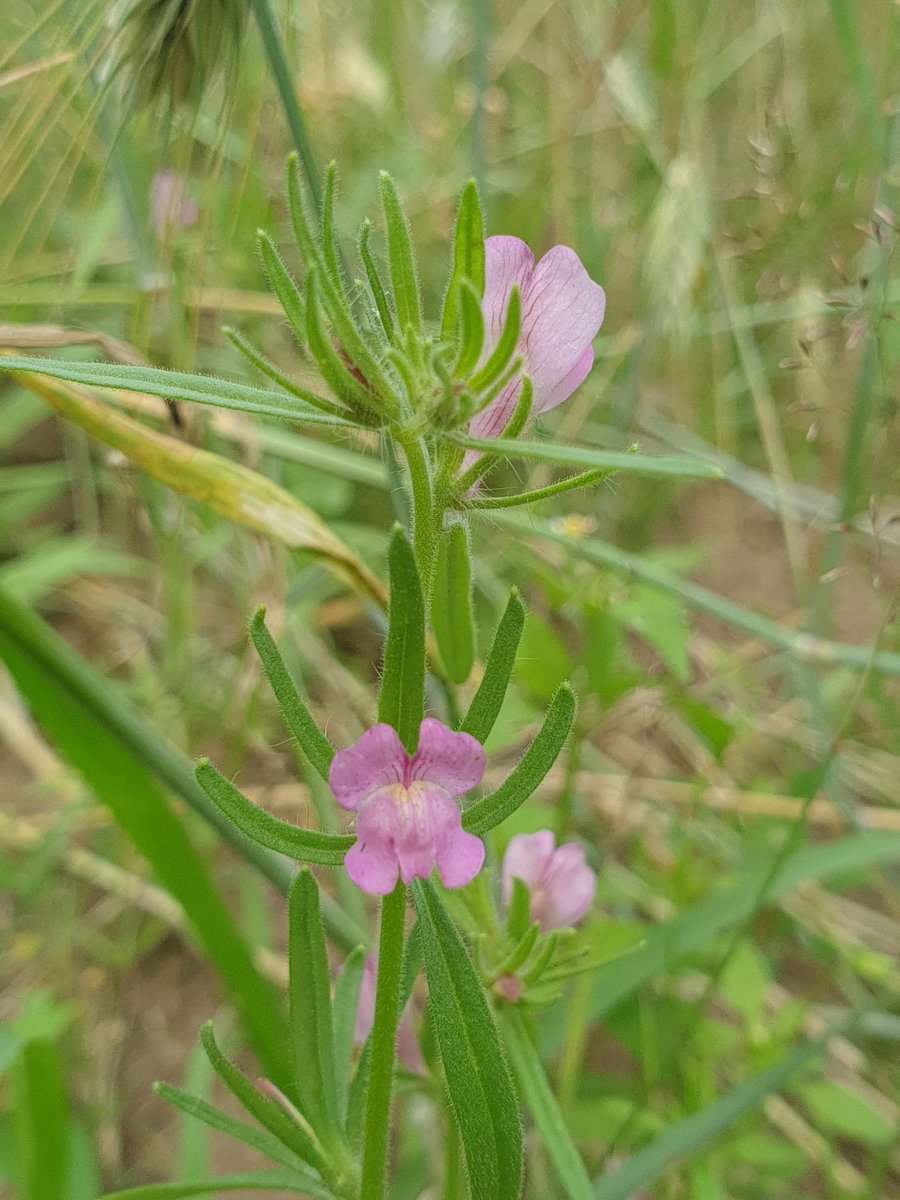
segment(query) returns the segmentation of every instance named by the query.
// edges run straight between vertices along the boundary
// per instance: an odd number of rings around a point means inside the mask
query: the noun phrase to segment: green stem
[[[426,604],[430,593],[436,548],[437,515],[428,454],[421,439],[403,443],[403,450],[407,461],[413,506],[413,544]]]
[[[382,905],[374,1020],[370,1043],[370,1062],[364,1128],[361,1194],[367,1200],[382,1200],[384,1194],[393,1079],[396,1050],[406,904],[406,888],[399,882],[393,892],[384,898]]]
[[[266,55],[276,83],[293,142],[301,160],[308,185],[318,210],[321,206],[321,192],[318,169],[310,141],[304,117],[297,98],[292,75],[287,59],[282,38],[270,4],[269,0],[250,0]]]
[[[594,485],[601,482],[615,472],[602,468],[583,472],[538,489],[505,496],[494,496],[462,501],[460,506],[466,509],[486,510],[515,507],[539,501],[557,495]]]

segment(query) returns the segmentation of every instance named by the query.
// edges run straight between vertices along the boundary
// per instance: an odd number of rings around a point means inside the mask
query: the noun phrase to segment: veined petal
[[[408,759],[405,750],[395,730],[387,724],[378,724],[368,731],[353,745],[336,753],[329,771],[329,784],[338,803],[347,810],[356,811],[367,797],[377,789],[403,783]]]
[[[475,414],[469,423],[469,431],[473,436],[486,438],[499,437],[511,419],[522,390],[522,378],[514,378],[505,386],[503,390],[486,408]],[[476,452],[469,452],[474,457]]]
[[[436,719],[426,717],[421,723],[417,750],[410,763],[410,779],[438,784],[453,799],[461,797],[479,783],[483,775],[485,763],[485,752],[480,743],[468,734],[453,731]]]
[[[485,343],[480,361],[486,361],[500,336],[513,285],[518,284],[523,301],[534,268],[534,255],[525,242],[513,236],[497,235],[485,239],[485,286],[482,304],[485,326]]]
[[[558,245],[546,253],[536,266],[522,297],[521,341],[526,353],[526,368],[534,384],[534,413],[540,413],[561,402],[574,388],[562,395],[563,384],[579,364],[584,368],[585,355],[602,323],[605,310],[605,294],[603,289],[591,279],[576,253],[569,247]],[[576,381],[581,383],[587,371]]]

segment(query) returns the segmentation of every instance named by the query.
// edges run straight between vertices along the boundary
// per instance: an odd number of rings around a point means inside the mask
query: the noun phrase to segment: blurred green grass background
[[[900,194],[900,9],[881,0],[715,1],[317,3],[275,6],[314,153],[340,166],[339,226],[348,260],[361,219],[377,215],[377,171],[391,171],[412,215],[428,312],[439,306],[456,197],[470,174],[480,181],[489,232],[520,235],[539,252],[560,241],[574,246],[609,298],[594,371],[578,395],[544,422],[557,441],[698,453],[723,467],[723,483],[626,480],[475,530],[481,566],[476,600],[485,641],[510,583],[522,586],[531,610],[515,689],[491,745],[498,763],[515,754],[559,680],[570,675],[581,695],[580,744],[520,820],[582,837],[603,874],[593,944],[610,957],[658,923],[706,912],[699,934],[605,1007],[589,981],[576,985],[548,1025],[551,1073],[592,1173],[598,1176],[818,1032],[830,1012],[873,1006],[882,1032],[842,1041],[724,1133],[669,1167],[646,1194],[658,1198],[898,1195],[898,909],[894,840],[900,832],[897,627],[900,284],[895,255]],[[0,343],[44,353],[78,333],[98,339],[63,351],[247,378],[220,326],[237,324],[283,366],[296,367],[291,340],[264,285],[254,234],[261,225],[288,242],[282,163],[292,143],[255,25],[247,21],[234,57],[221,50],[202,99],[130,115],[103,86],[115,9],[104,3],[0,4]],[[265,599],[291,662],[338,742],[353,738],[370,718],[378,632],[365,608],[312,562],[177,497],[55,417],[31,391],[0,383],[0,584],[44,613],[85,658],[121,683],[154,728],[190,755],[210,752],[258,798],[283,814],[324,810],[298,769],[247,648],[244,619]],[[23,1180],[23,1120],[37,1082],[44,1124],[68,1142],[71,1200],[173,1171],[228,1165],[226,1149],[178,1126],[148,1088],[159,1076],[205,1088],[195,1032],[221,998],[210,966],[178,937],[183,918],[118,827],[29,719],[8,683],[0,695],[5,802],[0,830],[5,953],[0,974],[10,1073],[2,1087],[0,1178]],[[329,443],[286,428],[182,410],[176,427],[160,403],[106,396],[172,433],[257,468],[312,507],[382,575],[383,530],[394,514],[385,474],[372,447]],[[281,926],[265,886],[193,819],[189,831],[277,977]],[[871,830],[873,854],[813,869],[800,888],[775,895],[765,864]],[[177,171],[199,216],[188,228],[153,229],[149,188],[158,170]],[[714,921],[719,884],[747,876],[757,885],[733,926]],[[394,1194],[417,1197],[427,1180],[428,1136],[409,1134],[409,1168]],[[555,1197],[553,1177],[535,1150],[528,1194]],[[551,468],[525,465],[518,483],[546,484]]]

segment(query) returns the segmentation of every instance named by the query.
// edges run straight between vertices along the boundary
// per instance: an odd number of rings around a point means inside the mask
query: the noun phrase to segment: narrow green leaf
[[[250,624],[250,635],[286,723],[302,751],[323,780],[328,781],[329,770],[335,751],[327,736],[320,730],[294,684],[286,667],[276,644],[265,624],[265,606],[259,606]]]
[[[346,1126],[351,1065],[354,1047],[354,1038],[357,1012],[366,956],[364,947],[357,947],[347,958],[342,971],[335,984],[332,1009],[333,1015],[335,1076],[339,1105],[339,1114],[342,1128]]]
[[[494,456],[508,459],[520,458],[564,465],[613,470],[657,477],[712,479],[723,477],[722,469],[716,464],[681,456],[647,455],[599,450],[585,447],[568,446],[547,442],[531,442],[508,439],[475,438],[467,434],[451,435],[451,440],[467,448],[490,452]]]
[[[135,714],[119,689],[98,675],[45,623],[0,591],[0,652],[30,710],[62,754],[80,774],[149,863],[158,881],[183,908],[191,929],[226,984],[266,1071],[276,1079],[283,1077],[286,1030],[280,1002],[273,986],[258,973],[250,950],[211,879],[206,864],[151,770],[197,807],[209,808],[199,803],[181,775],[181,760],[175,752],[160,753],[139,714]],[[233,845],[242,845],[230,832]]]
[[[333,159],[327,166],[324,196],[322,211],[322,225],[321,232],[323,261],[335,289],[339,292],[343,292],[345,288],[335,233],[334,209],[337,180],[337,165]]]
[[[388,615],[388,630],[384,654],[378,716],[379,721],[393,726],[410,755],[415,752],[424,709],[425,623],[422,589],[413,551],[401,528],[396,526],[392,535],[389,552],[390,597]]]
[[[289,898],[289,1001],[296,1087],[302,1101],[302,1107],[317,1130],[337,1129],[339,1121],[335,1073],[332,1017],[328,963],[320,912],[318,886],[308,869],[302,869],[296,876]]]
[[[206,759],[201,759],[196,766],[196,779],[208,797],[231,822],[246,836],[258,844],[285,855],[297,861],[334,866],[341,864],[346,853],[355,840],[353,836],[330,834],[296,827],[273,816],[248,799]]]
[[[532,951],[540,933],[540,925],[535,921],[524,933],[507,956],[496,965],[495,972],[498,976],[514,972],[520,968]]]
[[[520,331],[521,303],[518,285],[514,284],[510,292],[507,310],[502,330],[495,346],[484,365],[469,381],[470,388],[477,393],[491,387],[501,376],[509,365],[516,350]]]
[[[422,331],[422,316],[414,249],[406,215],[392,179],[386,172],[381,172],[380,179],[382,202],[385,221],[389,269],[396,313],[401,334],[410,328],[419,336]]]
[[[322,376],[335,394],[358,414],[369,412],[379,416],[385,412],[384,403],[351,369],[344,357],[339,353],[324,323],[319,291],[320,279],[315,268],[309,268],[306,277],[305,305],[307,322],[306,336],[310,351]]]
[[[475,366],[481,354],[484,343],[485,329],[481,300],[468,280],[463,279],[457,284],[459,321],[457,358],[452,370],[452,375],[458,379],[467,375]]]
[[[47,1038],[33,1038],[24,1042],[10,1071],[10,1096],[15,1133],[15,1141],[22,1200],[49,1200],[65,1193],[65,1176],[71,1128],[62,1061],[57,1043]]]
[[[452,683],[461,684],[469,677],[474,661],[474,620],[472,608],[472,562],[467,528],[464,524],[454,523],[444,531],[439,543],[431,601],[432,627],[447,677]]]
[[[69,362],[47,358],[1,355],[0,370],[28,372],[95,387],[133,391],[166,399],[182,401],[315,424],[342,424],[335,418],[324,415],[292,396],[224,379],[146,367],[107,363],[91,363]]]
[[[229,326],[223,326],[223,333],[248,362],[286,391],[302,399],[316,409],[331,416],[341,419],[350,418],[352,414],[327,400],[317,396],[296,384],[236,329]]]
[[[154,1083],[154,1089],[160,1097],[183,1113],[207,1126],[255,1149],[280,1165],[294,1169],[303,1169],[304,1162],[268,1131],[258,1129],[226,1114],[201,1097],[194,1096],[183,1089],[162,1082]]]
[[[608,1173],[594,1185],[593,1200],[628,1200],[655,1182],[676,1159],[695,1154],[721,1132],[728,1128],[746,1112],[779,1088],[808,1062],[824,1050],[828,1039],[824,1038],[797,1047],[772,1066],[754,1075],[705,1108],[668,1128],[649,1145],[632,1156],[620,1167]]]
[[[483,217],[477,186],[473,179],[466,184],[461,196],[455,223],[451,272],[445,295],[440,327],[442,340],[453,340],[456,336],[459,304],[458,297],[458,285],[463,278],[472,284],[479,302],[483,294],[485,273],[485,259]]]
[[[500,1025],[508,1055],[522,1096],[531,1114],[562,1188],[569,1200],[594,1200],[594,1191],[584,1164],[572,1140],[557,1101],[551,1090],[543,1067],[518,1010],[507,1006],[503,1012]]]
[[[509,937],[515,940],[522,938],[528,930],[531,916],[531,905],[530,890],[527,884],[520,878],[512,875],[511,882],[511,895],[507,911],[506,930]]]
[[[480,836],[506,819],[522,805],[540,784],[558,757],[573,722],[576,708],[576,699],[569,684],[562,684],[553,697],[542,727],[512,773],[496,791],[471,805],[463,815],[463,825],[468,831]]]
[[[377,265],[369,247],[369,240],[372,228],[371,223],[367,218],[362,225],[358,241],[359,251],[384,332],[390,342],[397,336],[393,317],[385,288]]]
[[[333,1194],[324,1188],[311,1176],[294,1171],[265,1171],[239,1174],[210,1179],[145,1185],[105,1194],[100,1200],[178,1200],[189,1197],[207,1197],[223,1191],[281,1190],[286,1191],[300,1191],[310,1196],[314,1200],[334,1200]]]
[[[295,336],[301,345],[305,345],[305,331],[306,325],[304,303],[302,293],[290,273],[271,237],[264,230],[257,230],[258,243],[266,275],[270,285],[280,303]]]
[[[522,1133],[516,1096],[498,1033],[480,983],[464,945],[432,884],[417,879],[413,887],[429,989],[429,1005],[443,1066],[451,1108],[459,1126],[472,1200],[519,1200],[522,1184],[523,1158]]]
[[[595,486],[615,473],[609,469],[597,469],[579,473],[541,488],[513,494],[478,497],[464,501],[461,506],[467,511],[488,511],[522,506],[588,487]]]
[[[201,1043],[214,1071],[243,1108],[271,1134],[306,1163],[321,1171],[325,1165],[320,1146],[313,1143],[314,1134],[307,1123],[304,1127],[280,1104],[259,1092],[250,1081],[222,1052],[217,1043],[211,1021],[201,1027]]]
[[[461,731],[468,733],[484,745],[492,730],[505,698],[525,620],[525,609],[517,589],[513,587],[505,610],[497,629],[485,664],[483,678],[459,727]]]

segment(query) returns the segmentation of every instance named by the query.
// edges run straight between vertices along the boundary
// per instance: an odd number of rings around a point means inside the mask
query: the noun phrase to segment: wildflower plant
[[[392,459],[402,464],[411,517],[388,537],[387,621],[376,722],[353,746],[334,747],[295,687],[260,608],[250,623],[250,636],[288,727],[307,761],[353,821],[342,834],[298,827],[259,808],[206,759],[195,768],[198,785],[237,837],[299,863],[288,898],[290,1042],[271,1077],[256,1084],[225,1056],[210,1025],[200,1035],[210,1065],[250,1118],[241,1122],[175,1087],[159,1085],[160,1094],[187,1114],[256,1148],[278,1166],[246,1186],[279,1187],[325,1200],[380,1200],[386,1189],[398,1034],[404,1063],[441,1083],[429,1093],[447,1106],[447,1179],[456,1177],[458,1143],[473,1200],[516,1200],[524,1186],[520,1090],[544,1133],[548,1155],[568,1196],[591,1196],[591,1182],[556,1106],[533,1042],[528,1013],[555,1000],[568,976],[590,967],[570,934],[593,900],[595,877],[577,845],[557,847],[548,831],[511,841],[500,880],[494,876],[489,835],[533,794],[554,764],[571,730],[577,704],[568,683],[559,687],[531,744],[503,782],[481,791],[487,741],[504,701],[524,624],[525,608],[517,588],[509,596],[468,706],[459,714],[454,689],[476,674],[470,522],[474,514],[597,483],[615,467],[691,474],[692,464],[546,445],[548,461],[584,463],[586,469],[534,492],[493,496],[485,479],[502,456],[530,450],[520,436],[531,418],[563,402],[588,375],[605,296],[570,249],[556,246],[536,264],[528,246],[514,237],[485,237],[477,187],[470,181],[460,198],[441,312],[425,318],[410,226],[391,177],[380,176],[387,262],[376,262],[368,221],[359,232],[360,276],[349,273],[335,235],[335,167],[326,172],[320,218],[293,157],[288,168],[288,206],[303,270],[297,277],[268,233],[258,234],[262,264],[300,349],[321,383],[314,389],[290,376],[234,329],[230,340],[277,389],[146,368],[7,357],[1,366],[103,387],[122,388],[306,423],[337,432],[377,432]],[[355,950],[332,988],[317,881],[309,867],[338,869],[380,905],[377,948]],[[382,586],[325,531],[317,544],[376,603],[384,601]],[[406,1009],[423,966],[432,1049],[417,1055]],[[272,490],[254,486],[248,504],[285,504]]]

